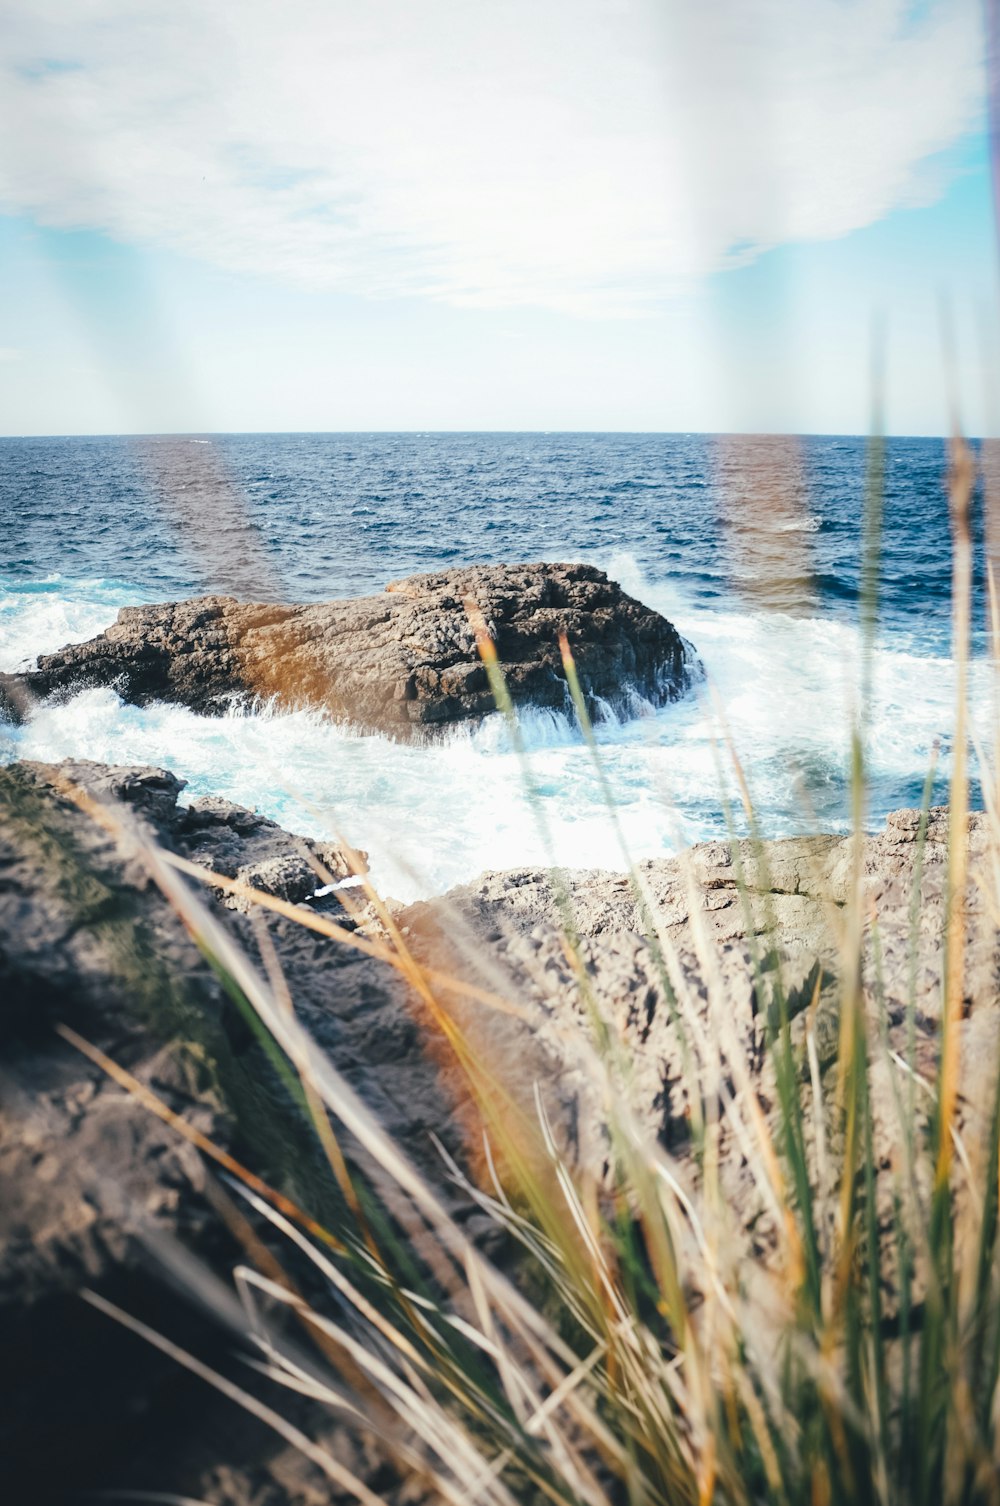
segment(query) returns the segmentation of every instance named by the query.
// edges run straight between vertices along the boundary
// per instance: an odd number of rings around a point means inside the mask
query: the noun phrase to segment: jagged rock
[[[175,1296],[164,1255],[177,1244],[223,1274],[244,1256],[216,1212],[211,1173],[198,1153],[54,1033],[63,1022],[108,1053],[196,1128],[313,1208],[330,1181],[307,1138],[303,1144],[266,1059],[214,973],[126,840],[124,848],[70,798],[71,788],[113,808],[129,829],[153,836],[164,847],[298,901],[322,882],[299,854],[317,851],[329,867],[339,860],[329,845],[296,839],[254,813],[218,800],[178,805],[183,782],[167,771],[145,768],[112,769],[80,761],[56,767],[22,764],[0,769],[0,1344],[0,1456],[8,1498],[41,1506],[71,1498],[91,1484],[164,1489],[165,1480],[196,1497],[221,1460],[232,1491],[213,1500],[307,1502],[316,1483],[302,1461],[275,1454],[275,1437],[202,1386],[180,1381],[177,1367],[88,1308],[75,1295],[83,1285],[94,1288],[224,1367],[232,1342]],[[424,1058],[406,995],[390,967],[276,916],[267,929],[298,1012],[352,1084],[425,1166],[441,1162],[423,1129],[434,1123],[455,1154],[462,1150],[432,1063]],[[260,966],[255,927],[217,895],[214,909]],[[279,1460],[302,1490],[279,1486],[271,1465]],[[371,1171],[359,1150],[344,1141],[356,1165]]]
[[[174,1458],[150,1453],[152,1432],[163,1437],[165,1366],[121,1347],[71,1296],[91,1283],[160,1324],[186,1321],[149,1262],[158,1238],[177,1238],[221,1271],[237,1257],[208,1202],[212,1181],[198,1157],[50,1032],[63,1019],[103,1047],[196,1124],[310,1207],[317,1195],[316,1162],[279,1116],[266,1058],[141,862],[69,799],[68,784],[117,801],[166,847],[231,874],[254,874],[291,896],[316,881],[308,861],[296,880],[285,867],[304,847],[263,818],[216,800],[179,807],[180,780],[165,771],[77,764],[0,769],[0,991],[4,1065],[0,1081],[0,1375],[11,1378],[0,1400],[0,1453],[30,1473],[33,1502],[52,1501],[51,1480],[178,1491],[218,1502],[308,1502],[313,1489],[303,1465],[256,1433],[234,1453],[217,1440],[211,1407],[170,1413]],[[537,1086],[558,1145],[583,1177],[605,1183],[611,1158],[606,1087],[595,1067],[590,1012],[594,1000],[628,1059],[627,1082],[611,1072],[639,1129],[667,1149],[682,1180],[698,1183],[689,1141],[694,1069],[718,1054],[719,1082],[733,1087],[736,1056],[746,1063],[750,1089],[775,1132],[778,1094],[765,1042],[782,989],[802,1083],[806,1153],[820,1185],[806,1034],[815,1038],[831,1166],[840,1152],[833,1070],[839,1026],[838,943],[856,861],[879,942],[866,941],[862,982],[872,1050],[873,1144],[886,1316],[898,1298],[893,1260],[894,1173],[900,1140],[892,1078],[911,1046],[916,1072],[932,1082],[937,1065],[945,904],[947,812],[933,811],[921,851],[917,812],[898,812],[856,852],[850,839],[827,836],[729,848],[716,842],[640,867],[659,921],[653,928],[624,876],[591,871],[565,876],[587,989],[569,960],[552,875],[531,870],[491,875],[440,900],[396,911],[395,920],[416,956],[516,1004],[516,1012],[492,1008],[467,988],[441,996],[472,1048],[506,1090],[505,1130],[533,1119]],[[472,1212],[454,1188],[446,1189],[431,1134],[471,1165],[482,1135],[467,1079],[438,1028],[386,964],[279,918],[267,926],[298,1015],[411,1158],[440,1182],[459,1218]],[[992,1106],[1000,1041],[1000,957],[989,824],[970,818],[962,1088],[957,1129],[970,1147]],[[724,1118],[718,1147],[722,1196],[744,1241],[748,1277],[775,1257],[777,1233],[741,1144]],[[232,934],[258,959],[259,938],[250,917],[210,900]],[[917,1138],[929,1135],[930,1098],[916,1094]],[[127,1411],[135,1395],[151,1410],[153,1429]],[[350,1160],[376,1181],[361,1149],[344,1138]]]
[[[739,844],[736,867],[730,844],[716,841],[698,844],[680,857],[639,862],[638,871],[647,889],[651,914],[647,915],[627,875],[596,869],[571,871],[563,879],[574,929],[579,935],[597,937],[618,933],[649,932],[652,915],[678,945],[693,951],[694,941],[690,921],[694,894],[707,935],[718,945],[741,940],[747,935],[747,919],[740,887],[741,881],[758,930],[777,929],[785,949],[819,950],[831,947],[830,918],[847,897],[847,876],[844,865],[849,846],[845,838],[827,834],[770,841],[759,855],[748,841]],[[498,926],[528,931],[539,925],[551,928],[560,922],[560,902],[548,871],[527,869],[486,873],[446,897],[483,928]]]
[[[465,603],[474,600],[487,620],[514,702],[567,710],[570,704],[557,638],[567,633],[592,713],[599,718],[605,703],[628,712],[641,700],[659,705],[684,691],[694,662],[691,650],[667,619],[628,596],[600,570],[579,564],[494,565],[416,576],[391,584],[381,596],[308,605],[245,604],[224,595],[122,609],[115,624],[95,639],[40,657],[36,671],[0,677],[0,711],[20,719],[32,698],[70,692],[91,684],[112,685],[129,702],[175,701],[203,713],[220,713],[237,697],[275,699],[284,706],[313,706],[362,728],[403,736],[456,721],[480,718],[495,708],[487,676],[477,651]]]
[[[214,872],[294,904],[309,899],[318,888],[366,871],[366,853],[347,853],[339,843],[292,836],[274,822],[260,814],[217,797],[201,797],[179,812],[173,828],[173,845],[180,854]],[[248,908],[247,901],[237,896],[223,894],[223,903],[232,908]]]
[[[625,876],[589,871],[561,875],[562,896],[548,873],[528,870],[492,874],[397,917],[416,940],[430,933],[441,966],[440,937],[447,933],[453,967],[482,985],[508,988],[535,1012],[520,1041],[467,1006],[461,1024],[499,1077],[518,1086],[526,1110],[537,1079],[563,1151],[581,1174],[600,1181],[608,1175],[610,1154],[605,1097],[587,1062],[588,1016],[595,999],[628,1060],[627,1082],[618,1081],[637,1125],[687,1164],[693,1063],[718,1064],[724,1078],[742,1056],[776,1144],[782,1144],[773,1057],[764,1048],[783,992],[802,1086],[806,1151],[816,1187],[821,1183],[806,1046],[807,1031],[813,1033],[821,1077],[829,1166],[836,1167],[841,1144],[834,1080],[840,1028],[840,935],[857,859],[866,921],[862,973],[863,1005],[867,1022],[883,1311],[889,1319],[897,1310],[895,1216],[899,1147],[904,1135],[898,1105],[912,1065],[924,1085],[914,1093],[915,1143],[930,1144],[943,994],[949,813],[943,808],[930,812],[925,844],[918,842],[920,812],[906,809],[890,814],[884,831],[863,838],[856,856],[853,838],[822,836],[750,844],[705,843],[676,858],[640,863],[655,925]],[[955,1131],[968,1146],[982,1146],[995,1099],[1000,1053],[1000,934],[995,843],[989,820],[981,813],[969,817],[964,950],[964,1007],[959,1033],[962,1078]],[[755,1258],[766,1263],[776,1252],[777,1234],[729,1120],[722,1124],[719,1155],[721,1188]],[[589,998],[568,958],[561,926],[568,907],[579,943]],[[926,1274],[918,1257],[914,1284],[918,1301]],[[955,1194],[966,1196],[960,1170]]]

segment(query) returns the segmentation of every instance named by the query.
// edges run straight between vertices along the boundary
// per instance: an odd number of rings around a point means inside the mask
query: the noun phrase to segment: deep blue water
[[[866,488],[867,441],[833,436],[798,439],[607,434],[340,434],[0,440],[0,660],[6,668],[105,626],[123,603],[224,589],[245,596],[304,600],[374,592],[401,575],[465,562],[584,558],[599,564],[676,621],[702,655],[756,783],[764,823],[776,832],[846,821],[844,772],[847,728],[857,668],[857,601]],[[175,708],[126,709],[106,690],[39,713],[27,729],[6,731],[6,754],[156,757],[189,776],[196,792],[214,788],[310,826],[283,782],[324,786],[355,839],[372,846],[371,828],[382,820],[411,821],[418,854],[432,841],[455,852],[412,881],[388,865],[385,878],[397,891],[440,885],[486,864],[538,859],[503,742],[490,727],[435,750],[407,750],[290,718],[256,717],[207,725]],[[934,738],[947,739],[951,708],[949,640],[951,554],[942,440],[894,439],[886,445],[879,638],[872,743],[872,820],[917,798]],[[691,703],[642,722],[603,728],[606,753],[636,850],[653,853],[722,829],[707,708]],[[587,762],[571,727],[538,717],[530,728],[564,853],[572,861],[614,862]],[[445,771],[462,794],[443,807],[435,786]],[[976,623],[982,623],[982,569],[977,562]],[[973,678],[974,695],[985,694],[983,665]]]
[[[169,437],[0,440],[0,503],[9,576],[29,580],[57,570],[68,578],[112,576],[135,582],[152,595],[179,595],[218,588],[280,590],[290,598],[313,599],[378,591],[391,577],[450,564],[628,550],[651,579],[670,578],[696,602],[728,601],[745,586],[792,610],[841,610],[856,600],[868,442],[841,437],[716,439],[710,436],[562,434],[222,435],[206,440]],[[884,615],[892,627],[947,620],[950,576],[949,530],[944,486],[945,448],[941,440],[889,440],[885,478]],[[753,542],[799,531],[810,528],[807,548],[787,551],[774,570]]]

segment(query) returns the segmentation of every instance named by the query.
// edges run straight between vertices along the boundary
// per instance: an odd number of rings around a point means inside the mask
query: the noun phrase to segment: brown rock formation
[[[223,596],[121,609],[116,624],[94,639],[41,657],[36,671],[0,677],[0,709],[21,717],[31,698],[72,691],[91,684],[111,684],[130,702],[175,701],[203,713],[220,712],[237,697],[272,698],[285,707],[314,706],[361,728],[403,736],[448,723],[481,717],[495,709],[485,670],[480,661],[465,603],[473,599],[486,617],[514,702],[566,710],[570,704],[557,641],[562,631],[570,638],[582,685],[597,718],[603,702],[628,711],[638,696],[659,705],[685,689],[692,662],[687,646],[667,620],[625,594],[599,570],[584,565],[528,564],[481,567],[417,576],[394,583],[380,596],[299,606],[243,603]]]

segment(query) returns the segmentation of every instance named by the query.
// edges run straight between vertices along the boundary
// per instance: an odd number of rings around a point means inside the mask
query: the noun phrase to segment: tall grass
[[[64,1034],[213,1159],[274,1241],[267,1254],[244,1221],[247,1261],[234,1273],[249,1346],[268,1376],[372,1434],[398,1475],[450,1506],[535,1502],[677,1504],[1000,1502],[1000,1055],[994,1065],[992,1099],[963,1117],[968,795],[967,722],[973,458],[956,440],[948,486],[954,542],[954,654],[957,670],[939,1028],[935,1071],[918,1059],[916,956],[932,774],[925,785],[910,910],[913,935],[904,1052],[890,1042],[876,918],[870,914],[863,865],[867,715],[877,606],[882,459],[873,447],[862,589],[863,669],[851,749],[855,837],[847,901],[840,913],[834,1062],[820,1049],[820,981],[808,1000],[795,999],[782,970],[780,934],[767,914],[768,850],[757,829],[748,782],[722,729],[718,751],[738,788],[751,841],[742,844],[730,810],[731,846],[757,997],[766,1001],[764,1062],[753,1061],[740,1038],[692,872],[691,933],[708,1002],[702,1004],[641,871],[628,856],[568,641],[562,659],[574,707],[609,808],[686,1069],[691,1153],[672,1157],[637,1118],[630,1100],[630,1055],[587,963],[566,880],[552,876],[566,957],[586,1009],[576,1043],[606,1124],[609,1171],[600,1183],[569,1165],[540,1084],[532,1095],[500,1076],[468,1022],[496,1011],[529,1022],[530,1003],[464,977],[458,962],[430,970],[376,897],[382,937],[365,936],[141,844],[148,870],[269,1043],[342,1194],[343,1221],[330,1228],[191,1130],[145,1088],[70,1031]],[[421,1174],[298,1023],[273,954],[261,975],[187,881],[194,877],[380,958],[399,971],[447,1042],[479,1108],[485,1173],[475,1184],[442,1152],[442,1167],[503,1237],[502,1267],[457,1222],[440,1187]],[[110,1304],[93,1294],[91,1301],[254,1411],[326,1472],[332,1487],[370,1505],[377,1497],[316,1437]],[[1000,924],[1000,816],[982,750],[988,853],[976,873],[990,914]],[[499,707],[508,718],[530,798],[535,786],[493,644],[474,603],[469,610]],[[768,1235],[764,1259],[753,1253],[744,1213],[726,1195],[725,1158],[741,1162]],[[118,830],[122,820],[76,795],[100,819]],[[306,1262],[314,1278],[306,1285],[288,1273]]]

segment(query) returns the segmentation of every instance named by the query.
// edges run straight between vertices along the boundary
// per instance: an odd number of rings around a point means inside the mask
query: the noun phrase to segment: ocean
[[[707,677],[682,701],[632,721],[605,720],[598,729],[602,757],[630,853],[643,859],[726,833],[725,803],[736,798],[721,718],[744,767],[765,835],[848,829],[849,736],[859,677],[858,602],[868,447],[863,438],[507,433],[254,435],[12,439],[0,441],[0,669],[27,668],[37,655],[107,628],[122,605],[226,590],[251,599],[313,600],[372,593],[405,574],[467,563],[544,559],[590,561],[671,619],[700,655]],[[522,771],[498,717],[417,747],[332,726],[313,713],[241,712],[211,720],[170,705],[128,707],[107,687],[39,708],[24,727],[0,724],[0,759],[77,757],[168,766],[188,781],[187,795],[221,794],[311,835],[343,834],[370,853],[374,880],[400,900],[441,891],[486,869],[539,864],[622,867],[622,853],[580,732],[563,716],[528,710],[522,724],[553,850],[522,790]],[[935,742],[941,747],[935,799],[945,799],[955,684],[950,645],[950,543],[942,440],[891,439],[886,445],[880,595],[869,744],[869,825],[876,828],[893,807],[918,804]],[[984,721],[992,703],[984,624],[981,508],[977,498],[973,710]]]

